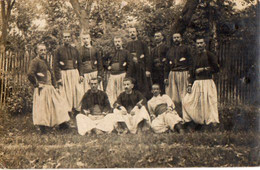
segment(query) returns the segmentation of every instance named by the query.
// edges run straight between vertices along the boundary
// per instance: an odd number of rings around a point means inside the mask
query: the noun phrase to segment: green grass
[[[32,119],[31,114],[15,116],[10,116],[3,112],[0,116],[0,168],[95,168],[113,168],[118,167],[122,168],[161,167],[218,167],[259,166],[259,142],[260,138],[259,131],[242,129],[234,130],[237,126],[234,125],[232,129],[228,131],[224,129],[212,133],[206,132],[197,132],[180,135],[175,133],[155,134],[151,132],[144,134],[136,134],[138,135],[128,134],[119,136],[115,134],[106,134],[98,136],[79,136],[75,128],[68,131],[62,132],[54,128],[47,129],[47,135],[40,135],[38,130],[32,123]]]

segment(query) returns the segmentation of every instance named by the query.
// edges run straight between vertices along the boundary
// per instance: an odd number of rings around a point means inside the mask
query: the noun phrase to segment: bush
[[[9,93],[9,97],[7,97],[5,109],[9,114],[14,115],[25,114],[32,111],[33,92],[33,88],[30,85],[28,81],[26,81],[20,85],[16,82],[11,79],[9,79],[9,85],[8,89]]]

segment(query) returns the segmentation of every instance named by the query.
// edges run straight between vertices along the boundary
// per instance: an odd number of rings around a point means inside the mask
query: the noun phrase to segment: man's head
[[[164,38],[161,32],[156,32],[154,36],[155,41],[158,45],[159,44],[164,40],[162,39]]]
[[[118,48],[118,50],[121,49],[122,49],[123,41],[122,43],[122,38],[120,37],[116,37],[118,36],[114,37],[114,44],[117,50]]]
[[[86,33],[82,33],[81,36],[82,41],[85,47],[86,46],[87,48],[87,46],[91,46],[91,38],[90,34]]]
[[[137,32],[136,28],[131,28],[133,27],[129,28],[129,35],[132,40],[136,40],[137,38]]]
[[[38,54],[40,58],[45,59],[46,59],[47,49],[46,50],[46,45],[42,43],[41,43],[37,45],[37,54]]]
[[[152,93],[154,97],[155,95],[155,97],[159,95],[160,95],[161,90],[160,89],[160,85],[158,84],[153,84],[152,87]]]
[[[172,37],[173,39],[173,43],[176,45],[180,45],[182,41],[182,38],[180,33],[174,33]]]
[[[63,35],[63,39],[64,45],[69,45],[70,44],[72,39],[71,38],[71,32],[67,31],[65,31],[61,34]]]
[[[196,46],[199,51],[202,52],[206,49],[206,46],[205,39],[201,37],[200,37],[196,39]]]
[[[90,82],[89,82],[91,89],[92,92],[95,93],[98,91],[98,79],[96,78],[91,78]]]
[[[127,93],[131,92],[134,87],[134,80],[131,78],[124,78],[123,83],[124,88],[126,92]]]

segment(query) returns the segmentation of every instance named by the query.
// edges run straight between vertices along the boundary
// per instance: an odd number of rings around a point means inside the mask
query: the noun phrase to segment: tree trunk
[[[80,22],[80,26],[81,30],[89,30],[89,18],[92,2],[93,4],[93,0],[88,0],[87,3],[87,8],[85,9],[81,7],[79,1],[77,0],[70,0],[70,2],[74,10],[74,11],[78,17]]]
[[[200,0],[187,0],[187,1],[180,15],[175,21],[172,28],[172,33],[175,32],[177,32],[183,34],[188,26],[190,22],[192,16],[194,12],[194,11],[199,3]]]
[[[4,52],[6,47],[7,42],[8,28],[9,20],[11,13],[11,11],[15,3],[15,0],[11,1],[12,0],[1,0],[1,13],[2,25],[1,29],[2,33],[0,43],[0,48],[1,52]],[[7,1],[7,5],[6,3]]]

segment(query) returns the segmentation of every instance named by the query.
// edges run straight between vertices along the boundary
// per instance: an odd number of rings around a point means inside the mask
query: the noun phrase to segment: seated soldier
[[[179,116],[175,110],[175,106],[170,97],[164,94],[165,95],[160,95],[161,90],[159,84],[153,84],[152,89],[153,96],[148,102],[148,109],[150,113],[152,121],[151,126],[154,132],[157,133],[162,133],[168,131],[169,129],[173,131],[175,130],[180,133],[184,133],[183,126],[183,120]]]
[[[116,102],[114,104],[114,112],[116,116],[117,114],[117,121],[125,123],[130,133],[137,133],[137,129],[139,132],[143,131],[149,127],[150,127],[150,118],[145,106],[146,104],[146,98],[138,91],[133,89],[134,86],[133,79],[129,78],[125,78],[123,81],[123,84],[125,91],[121,93],[118,97]]]
[[[98,90],[98,79],[93,77],[90,81],[90,85],[91,89],[86,92],[83,97],[82,100],[81,114],[78,114],[76,117],[78,132],[81,135],[85,135],[86,133],[90,133],[89,134],[93,132],[97,134],[101,134],[101,133],[105,132],[109,133],[113,131],[115,123],[114,114],[107,114],[112,111],[108,97],[106,93],[100,90]]]

